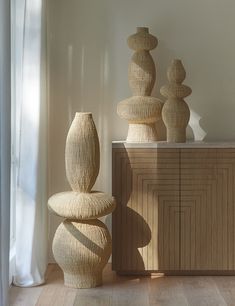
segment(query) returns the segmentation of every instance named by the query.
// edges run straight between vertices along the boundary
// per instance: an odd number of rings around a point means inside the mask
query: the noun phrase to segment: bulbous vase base
[[[143,123],[139,124],[129,124],[128,134],[127,137],[126,142],[131,143],[146,143],[151,142],[158,141],[158,138],[156,130],[155,123]]]
[[[52,249],[56,261],[64,272],[65,281],[65,285],[76,288],[90,288],[98,286],[102,284],[102,272],[111,254],[111,238],[106,225],[97,219],[80,221],[67,219],[62,223],[60,224],[56,231],[53,242]]]
[[[64,273],[64,282],[65,286],[75,288],[85,289],[88,288],[92,288],[103,285],[102,284],[102,271],[98,272],[100,273],[94,274],[78,274],[80,275],[74,274]]]
[[[185,143],[186,141],[186,130],[183,126],[183,128],[179,128],[173,127],[175,128],[169,128],[168,126],[167,133],[167,142],[181,143]]]

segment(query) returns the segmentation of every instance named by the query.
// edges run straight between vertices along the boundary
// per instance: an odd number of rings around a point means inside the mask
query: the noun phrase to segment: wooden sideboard
[[[124,142],[115,142],[113,146],[113,194],[117,201],[117,207],[112,219],[113,245],[112,266],[115,271],[125,274],[139,274],[153,272],[163,272],[167,274],[235,274],[235,144],[221,143],[197,143],[175,144],[158,143],[146,145],[125,144]]]

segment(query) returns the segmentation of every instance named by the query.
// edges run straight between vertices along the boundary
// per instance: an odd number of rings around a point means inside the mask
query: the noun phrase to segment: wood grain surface
[[[61,269],[55,264],[50,264],[47,272],[46,284],[38,287],[26,288],[12,287],[10,291],[11,301],[10,306],[108,306],[204,306],[235,306],[235,276],[203,276],[164,276],[147,276],[143,277],[137,276],[118,276],[115,272],[111,271],[111,266],[109,263],[104,271],[103,277],[104,281],[103,286],[90,289],[74,289],[63,286],[63,275]]]
[[[223,148],[192,149],[128,148],[113,148],[113,194],[117,200],[117,208],[113,216],[113,270],[127,274],[159,271],[176,274],[218,274],[234,273],[235,267],[235,160],[235,149]]]

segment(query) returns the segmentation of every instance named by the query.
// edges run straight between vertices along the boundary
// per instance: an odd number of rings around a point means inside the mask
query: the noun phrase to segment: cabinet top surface
[[[165,141],[154,142],[150,143],[128,143],[125,141],[112,141],[112,147],[115,148],[124,148],[122,147],[129,148],[179,148],[235,148],[235,141],[233,142],[228,142],[230,141],[225,142],[221,141],[222,142],[213,142],[193,141],[188,141],[185,143],[169,143]]]

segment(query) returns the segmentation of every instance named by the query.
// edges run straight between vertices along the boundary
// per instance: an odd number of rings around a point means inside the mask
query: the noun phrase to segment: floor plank
[[[227,306],[214,281],[213,282],[213,277],[205,276],[195,276],[191,277],[189,276],[184,278],[183,277],[182,283],[183,287],[183,291],[186,298],[189,306],[211,306],[209,305],[218,306]],[[226,277],[223,278],[226,280]]]
[[[70,305],[77,306],[111,306],[112,304],[112,297],[104,294],[103,295],[92,293],[90,294],[78,294],[75,299],[73,304]]]
[[[223,297],[225,301],[227,306],[234,306],[235,304],[235,276],[229,276],[225,278],[226,277],[220,276],[216,276],[218,277],[213,277],[213,281],[214,281],[222,297]]]
[[[57,265],[49,265],[50,272],[48,273],[47,280],[47,284],[45,285],[43,290],[36,304],[36,306],[50,306],[54,305],[59,306],[69,306],[73,305],[75,299],[77,294],[77,289],[69,288],[64,286],[63,281],[63,274],[61,270]]]
[[[187,300],[185,296],[183,291],[183,287],[181,281],[181,277],[174,276],[170,276],[168,277],[153,277],[149,282],[149,305],[152,306],[188,306]]]
[[[63,273],[57,265],[53,264],[48,266],[46,278],[46,284],[42,286],[30,288],[24,288],[12,287],[10,293],[11,306],[91,306],[186,306],[235,306],[235,276],[204,276],[166,276],[156,275],[151,277],[125,276],[120,276],[111,270],[111,266],[109,263],[104,271],[103,278],[103,286],[91,289],[76,289],[65,287],[63,283]]]
[[[12,286],[10,290],[10,306],[35,306],[39,297],[43,290],[43,286],[34,287],[28,288],[22,288],[14,286]]]
[[[119,276],[113,286],[112,306],[145,306],[149,305],[148,290],[148,278],[144,277],[140,278],[128,278]]]

